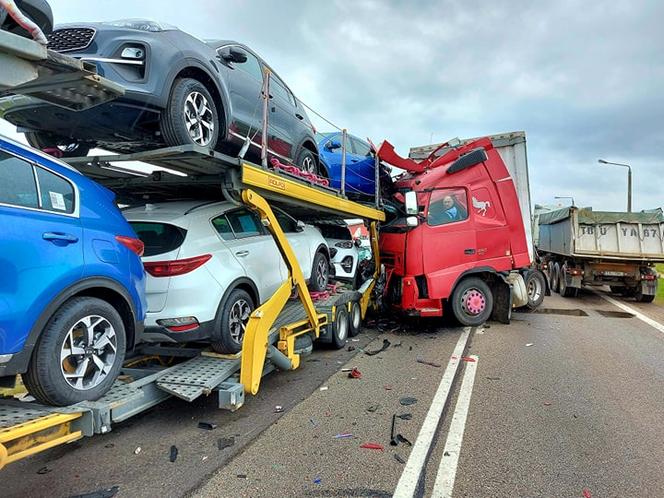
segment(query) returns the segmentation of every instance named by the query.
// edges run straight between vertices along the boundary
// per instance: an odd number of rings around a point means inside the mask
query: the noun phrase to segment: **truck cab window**
[[[431,196],[427,216],[427,221],[429,225],[436,226],[455,222],[462,221],[468,218],[468,207],[467,196],[464,189],[445,189],[434,191]]]

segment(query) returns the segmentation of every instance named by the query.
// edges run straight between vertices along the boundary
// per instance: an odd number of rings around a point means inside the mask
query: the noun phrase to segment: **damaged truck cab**
[[[421,162],[398,157],[389,143],[383,143],[378,153],[381,160],[407,171],[396,180],[394,200],[402,209],[402,213],[381,228],[380,251],[387,275],[387,300],[392,307],[405,314],[415,316],[442,316],[445,308],[452,312],[460,323],[467,326],[479,325],[492,317],[500,321],[509,321],[512,307],[524,305],[528,298],[523,278],[532,261],[532,247],[529,234],[529,197],[526,178],[526,194],[521,204],[512,175],[490,138],[481,138],[454,145],[446,143],[436,149]]]

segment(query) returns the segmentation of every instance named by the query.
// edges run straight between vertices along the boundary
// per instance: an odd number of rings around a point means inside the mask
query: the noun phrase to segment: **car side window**
[[[282,99],[284,102],[288,102],[293,106],[295,106],[295,102],[294,98],[290,92],[281,81],[279,78],[272,74],[270,78],[270,92],[272,95]]]
[[[32,165],[28,162],[1,151],[0,152],[0,176],[3,180],[0,183],[0,203],[23,207],[38,208],[39,206],[37,188]]]
[[[368,156],[370,153],[370,146],[366,143],[356,138],[352,137],[351,136],[351,140],[353,145],[354,153],[361,156]]]
[[[52,211],[70,214],[74,212],[74,189],[71,183],[63,178],[51,172],[36,166],[37,177],[39,186],[42,209]]]
[[[446,224],[464,220],[468,218],[468,203],[466,193],[464,189],[459,188],[457,189],[443,189],[434,191],[431,195],[427,216],[427,220],[428,224],[434,226]]]
[[[234,233],[237,238],[247,238],[247,237],[263,235],[264,233],[262,225],[257,215],[247,209],[240,209],[227,213],[226,216]]]
[[[281,227],[284,232],[297,232],[297,222],[285,213],[278,210],[274,210],[274,213]]]
[[[235,237],[229,221],[224,214],[211,220],[212,225],[222,238],[224,240],[233,240]]]

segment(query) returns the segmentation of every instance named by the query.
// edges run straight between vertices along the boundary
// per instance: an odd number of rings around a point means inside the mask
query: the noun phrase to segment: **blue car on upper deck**
[[[352,135],[347,135],[346,152],[346,174],[345,181],[346,193],[351,197],[358,197],[375,196],[375,160],[368,143]],[[342,132],[337,132],[327,133],[316,133],[316,138],[318,142],[319,155],[322,165],[330,180],[330,186],[337,189],[341,189],[342,151]]]
[[[122,365],[125,353],[142,331],[145,309],[145,275],[140,257],[144,247],[116,205],[114,193],[59,160],[0,136],[0,270],[0,378],[4,383],[19,373],[30,393],[40,402],[53,405],[66,405],[100,397],[111,387]]]

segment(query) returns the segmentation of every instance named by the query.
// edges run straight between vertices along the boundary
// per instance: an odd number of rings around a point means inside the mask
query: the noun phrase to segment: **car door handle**
[[[468,255],[472,255],[475,254],[476,250],[472,248],[468,248],[464,250],[464,254]]]
[[[351,159],[352,164],[353,163],[356,163],[360,160],[356,159]]]
[[[73,235],[60,232],[45,232],[42,236],[43,239],[49,241],[63,241],[69,243],[74,243],[78,242],[79,238]]]
[[[238,257],[245,257],[249,255],[250,253],[250,251],[244,250],[243,251],[239,251],[235,253]]]
[[[304,116],[298,113],[295,114],[295,115],[299,120],[303,120],[304,118]]]

